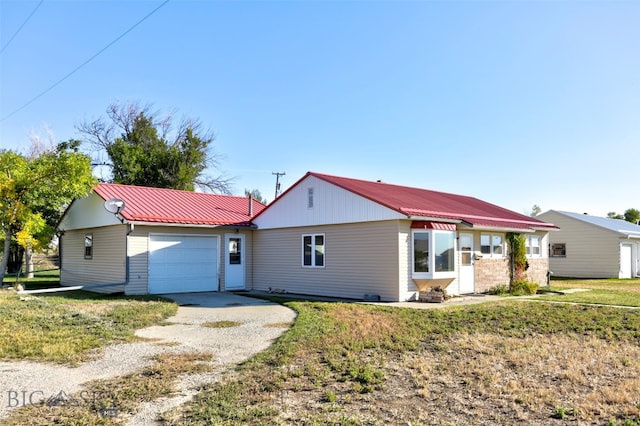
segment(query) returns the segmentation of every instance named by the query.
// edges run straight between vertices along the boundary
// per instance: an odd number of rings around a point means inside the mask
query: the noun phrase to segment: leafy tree
[[[539,215],[542,211],[541,207],[539,205],[535,204],[532,207],[532,209],[530,215],[531,217],[535,217]]]
[[[157,113],[150,112],[148,107],[142,107],[136,103],[121,105],[116,103],[109,106],[107,110],[107,117],[80,124],[77,129],[85,135],[87,141],[98,155],[107,155],[109,160],[103,163],[111,168],[111,180],[116,183],[188,190],[194,190],[196,186],[215,192],[228,194],[231,180],[220,176],[213,178],[202,175],[208,167],[217,168],[220,157],[213,153],[212,148],[214,137],[211,133],[202,132],[200,122],[192,119],[185,119],[178,123],[176,130],[172,132],[173,124],[172,117],[159,118]]]
[[[615,212],[609,212],[607,215],[608,218],[624,220],[636,224],[638,224],[640,220],[640,211],[637,209],[629,208],[623,214],[619,214]]]
[[[259,190],[255,189],[254,189],[250,191],[246,188],[244,192],[246,197],[247,197],[251,195],[253,199],[254,199],[259,202],[266,205],[269,202],[264,198],[263,198]]]
[[[640,220],[640,212],[638,209],[630,208],[625,211],[624,216],[624,220],[636,224],[638,224]]]
[[[31,157],[26,157],[13,151],[0,150],[0,224],[4,238],[3,254],[0,263],[0,283],[3,280],[10,254],[11,242],[15,241],[20,247],[37,250],[49,244],[54,232],[54,228],[63,212],[63,208],[75,198],[86,195],[95,182],[91,169],[90,157],[78,152],[79,141],[69,141]]]

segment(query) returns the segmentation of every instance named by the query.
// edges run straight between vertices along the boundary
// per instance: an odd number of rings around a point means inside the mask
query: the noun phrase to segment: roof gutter
[[[451,219],[436,217],[418,216],[408,215],[407,218],[413,221],[428,221],[446,223],[451,223],[455,224],[464,223],[464,221],[463,220],[455,219]]]
[[[212,224],[192,224],[172,223],[135,221],[136,222],[128,222],[126,223],[135,224],[139,226],[152,226],[156,227],[161,226],[171,227],[188,228],[228,228],[257,229],[257,225],[253,224],[248,225],[234,224],[233,223],[216,225]]]

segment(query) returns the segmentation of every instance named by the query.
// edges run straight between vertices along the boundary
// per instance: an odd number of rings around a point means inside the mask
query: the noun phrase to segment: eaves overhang
[[[415,221],[443,222],[441,223],[455,223],[453,224],[463,223],[463,221],[458,219],[443,218],[439,217],[417,216],[410,215],[406,217],[410,220]]]
[[[146,221],[126,221],[126,220],[122,223],[129,223],[133,224],[137,226],[164,227],[189,228],[207,228],[211,229],[218,228],[230,228],[253,229],[257,229],[257,226],[254,224],[240,223],[232,224],[234,223],[218,224],[197,224],[175,223],[152,222]]]

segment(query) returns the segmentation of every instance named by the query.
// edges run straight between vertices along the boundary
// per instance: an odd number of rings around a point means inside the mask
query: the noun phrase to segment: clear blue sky
[[[102,116],[112,101],[151,103],[156,109],[198,118],[218,135],[214,147],[223,157],[221,171],[235,178],[234,193],[240,195],[246,189],[258,189],[269,201],[274,198],[275,172],[285,171],[281,189],[286,189],[308,171],[407,185],[473,196],[519,212],[527,212],[534,206],[602,215],[640,205],[640,1],[441,2],[423,1],[170,1],[134,29],[48,92],[41,94],[126,31],[164,1],[72,1],[0,0],[0,147],[26,151],[32,132],[46,138],[49,131],[58,142],[79,136],[75,124]]]

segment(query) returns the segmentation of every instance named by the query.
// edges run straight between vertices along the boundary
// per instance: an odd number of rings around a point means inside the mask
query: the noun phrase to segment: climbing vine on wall
[[[509,232],[506,237],[509,248],[510,274],[510,289],[514,282],[526,280],[526,269],[528,268],[528,264],[526,256],[526,237],[522,234]]]

